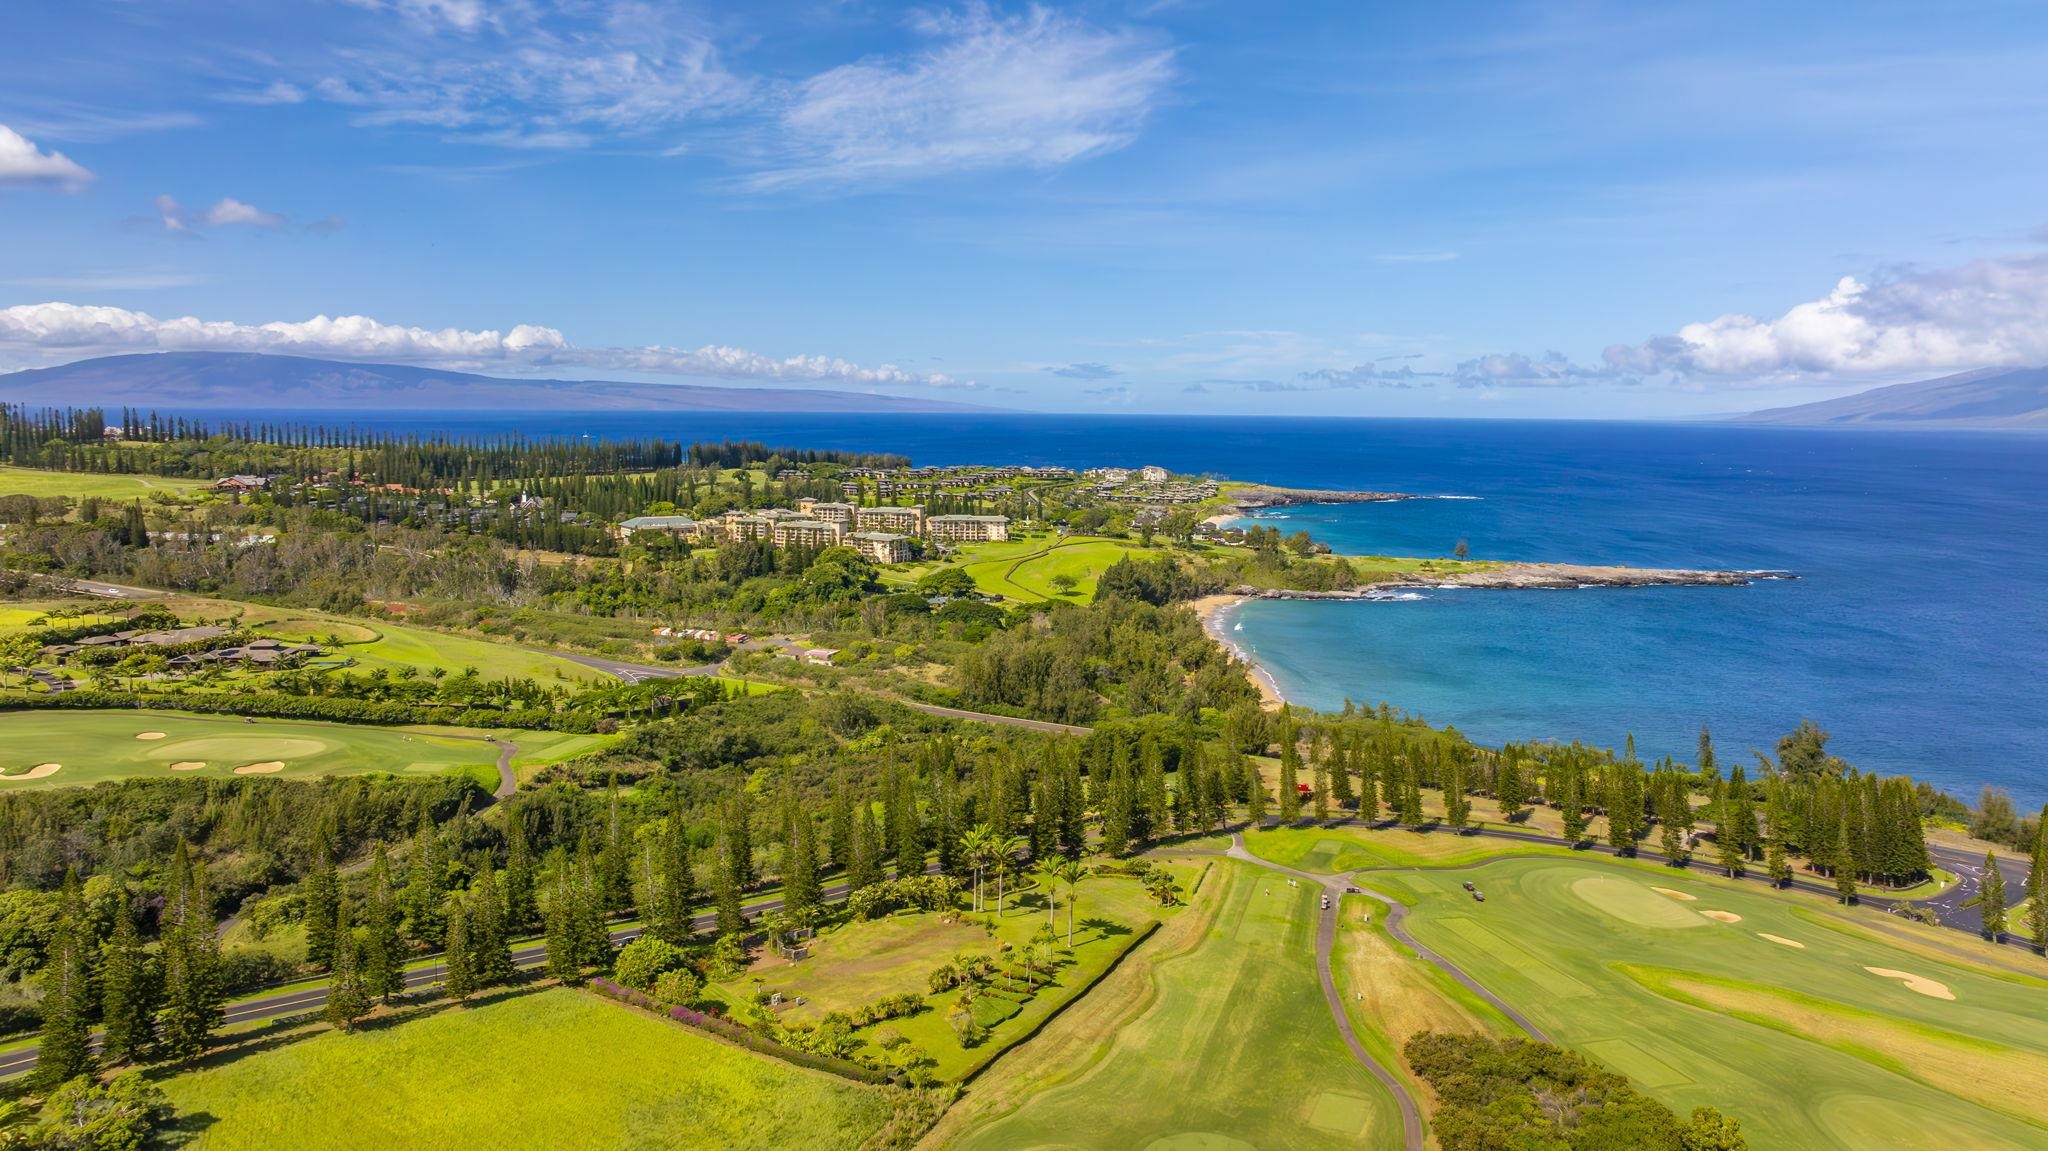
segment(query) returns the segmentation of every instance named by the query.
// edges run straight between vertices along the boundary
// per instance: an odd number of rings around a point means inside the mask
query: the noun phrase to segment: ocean
[[[2048,798],[2048,435],[1851,431],[1644,423],[1010,415],[613,414],[327,414],[318,421],[423,431],[758,439],[776,445],[897,451],[921,463],[1148,464],[1300,487],[1392,490],[1436,497],[1395,503],[1286,508],[1259,518],[1290,531],[1304,528],[1344,553],[1448,555],[1464,539],[1475,558],[1794,571],[1800,579],[1734,588],[1591,589],[1559,591],[1423,590],[1397,600],[1358,602],[1252,601],[1232,610],[1224,629],[1292,701],[1320,708],[1384,701],[1487,742],[1556,738],[1616,747],[1632,732],[1642,755],[1691,758],[1701,725],[1710,726],[1723,761],[1746,760],[1807,717],[1835,735],[1829,749],[1862,769],[1911,774],[1971,798],[1982,784],[2006,787],[2026,806]]]

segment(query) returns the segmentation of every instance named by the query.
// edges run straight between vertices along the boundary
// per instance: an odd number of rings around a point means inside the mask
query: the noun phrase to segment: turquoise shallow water
[[[1800,581],[1730,588],[1557,591],[1428,591],[1407,602],[1247,604],[1230,635],[1259,658],[1291,698],[1321,707],[1382,699],[1490,741],[1546,737],[1616,744],[1633,731],[1645,755],[1690,755],[1701,723],[1712,725],[1726,758],[1772,744],[1804,716],[1835,732],[1834,750],[1864,768],[1910,773],[1963,793],[1994,782],[2037,805],[2048,791],[2048,436],[1808,430],[1621,423],[983,415],[883,416],[635,413],[369,416],[348,412],[335,421],[435,431],[759,439],[773,444],[900,451],[923,463],[989,462],[1160,465],[1296,486],[1393,490],[1466,498],[1282,510],[1275,525],[1309,530],[1347,552],[1445,555],[1463,537],[1477,557],[1798,571]]]

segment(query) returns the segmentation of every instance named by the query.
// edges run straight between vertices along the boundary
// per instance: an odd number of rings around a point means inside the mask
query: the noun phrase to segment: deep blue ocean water
[[[1797,571],[1800,580],[1743,587],[1521,591],[1433,590],[1400,602],[1252,602],[1235,611],[1230,634],[1295,701],[1323,708],[1383,700],[1489,742],[1542,737],[1617,745],[1632,731],[1643,754],[1690,756],[1701,724],[1711,725],[1724,760],[1772,745],[1804,716],[1835,734],[1831,749],[1863,768],[1910,773],[1966,795],[1993,782],[2028,804],[2048,800],[2048,435],[1845,431],[1622,423],[996,415],[568,414],[333,415],[320,421],[397,429],[684,438],[754,438],[781,445],[898,451],[922,463],[1146,464],[1303,487],[1367,488],[1463,498],[1285,509],[1269,517],[1285,529],[1305,527],[1343,552],[1446,555],[1463,538],[1475,557]]]

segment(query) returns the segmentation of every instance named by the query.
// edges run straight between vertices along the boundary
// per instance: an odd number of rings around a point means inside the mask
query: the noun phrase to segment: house
[[[877,564],[894,564],[907,562],[911,559],[910,536],[896,533],[870,531],[853,533],[846,537],[846,542],[864,557]]]
[[[831,666],[832,657],[838,654],[839,649],[811,648],[804,651],[801,658],[807,664],[818,666]]]
[[[943,515],[931,517],[927,523],[927,537],[935,542],[948,543],[983,542],[999,542],[1008,540],[1009,517],[1000,515]]]
[[[1139,473],[1142,480],[1149,483],[1162,483],[1170,479],[1170,474],[1165,468],[1154,465],[1149,465],[1140,469]]]
[[[840,525],[819,520],[796,519],[791,521],[786,519],[775,523],[772,529],[772,543],[778,548],[797,547],[822,548],[837,546],[842,541],[843,531]]]
[[[636,516],[621,522],[613,529],[616,537],[623,542],[638,532],[656,532],[666,534],[674,538],[691,538],[698,534],[699,528],[698,522],[687,516],[671,515],[667,516]]]
[[[239,494],[267,490],[271,481],[267,477],[237,474],[218,479],[211,486],[211,490],[222,493]]]
[[[922,505],[859,507],[854,512],[854,526],[861,531],[890,532],[909,535],[923,535],[925,530],[925,512]]]

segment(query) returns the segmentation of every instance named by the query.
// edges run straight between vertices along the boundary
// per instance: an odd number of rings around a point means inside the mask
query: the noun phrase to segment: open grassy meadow
[[[156,476],[80,473],[0,466],[0,495],[29,495],[44,499],[66,497],[74,499],[97,498],[116,500],[146,499],[155,494],[168,494],[183,497],[209,486],[209,481],[178,479]]]
[[[299,778],[371,772],[417,775],[464,769],[488,786],[496,785],[496,748],[478,738],[333,723],[187,715],[163,711],[50,711],[0,712],[0,787],[19,788],[79,785],[136,777],[224,778],[233,775]]]
[[[852,1149],[885,1124],[895,1108],[889,1093],[750,1053],[586,992],[553,989],[504,993],[466,1009],[445,1008],[349,1034],[321,1030],[269,1046],[225,1053],[161,1084],[177,1109],[189,1151],[254,1151],[413,1147],[452,1151],[540,1148],[599,1151],[630,1148]]]
[[[1970,948],[1897,944],[1814,901],[1776,894],[1694,872],[1653,872],[1591,858],[1518,857],[1461,869],[1368,874],[1361,879],[1412,906],[1408,930],[1525,1014],[1558,1042],[1604,1061],[1680,1112],[1711,1103],[1740,1118],[1752,1148],[2027,1148],[2048,1145],[2048,1103],[2037,1087],[2048,1080],[2048,981],[1976,961]],[[1468,879],[1488,897],[1477,904],[1461,888]]]
[[[1064,595],[1053,582],[1056,576],[1066,575],[1075,581],[1073,589],[1064,596],[1085,603],[1093,596],[1100,573],[1127,555],[1145,555],[1145,549],[1129,541],[1077,536],[1063,540],[1041,537],[977,546],[962,566],[982,592],[1015,600],[1040,601]]]
[[[1012,1056],[1029,1063],[1039,1042],[1061,1056],[1058,1064],[1034,1064],[1032,1089],[1016,1092],[1014,1108],[990,1108],[962,1126],[950,1145],[968,1151],[1057,1148],[1079,1151],[1244,1151],[1257,1147],[1318,1148],[1400,1147],[1401,1129],[1393,1098],[1349,1055],[1328,1012],[1313,961],[1317,892],[1239,863],[1220,861],[1208,876],[1192,910],[1204,929],[1149,966],[1150,985],[1134,1010],[1073,1012],[1055,1025],[1058,1030]]]

